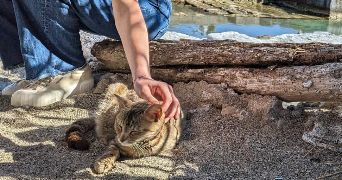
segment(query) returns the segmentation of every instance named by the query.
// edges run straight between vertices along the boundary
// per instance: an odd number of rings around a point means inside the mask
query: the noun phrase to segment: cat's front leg
[[[120,157],[120,153],[118,148],[114,145],[114,141],[111,141],[107,149],[104,154],[97,158],[94,164],[94,168],[96,172],[96,173],[101,174],[105,173],[112,169],[116,160]]]
[[[106,137],[102,136],[98,138],[101,143],[105,145],[108,145],[108,142]]]

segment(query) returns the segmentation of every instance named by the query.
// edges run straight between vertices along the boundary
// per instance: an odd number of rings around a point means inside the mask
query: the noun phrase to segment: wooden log
[[[340,62],[342,59],[342,45],[336,45],[319,43],[297,44],[264,44],[240,43],[229,41],[190,41],[155,41],[150,43],[151,55],[151,73],[154,78],[170,83],[181,82],[199,81],[203,80],[209,83],[226,83],[232,88],[241,93],[254,93],[264,95],[271,95],[276,96],[283,100],[288,101],[323,102],[341,102],[342,98],[342,63],[328,63],[331,62]],[[104,62],[107,69],[113,72],[125,72],[129,73],[129,69],[121,42],[106,40],[95,45],[92,50],[93,55]],[[263,67],[279,65],[275,68],[268,69]],[[235,66],[243,66],[238,68]]]
[[[195,69],[152,69],[152,76],[156,79],[164,81],[169,83],[182,82],[199,81],[203,80],[209,83],[227,83],[230,88],[242,93],[254,93],[264,95],[269,95],[276,96],[285,101],[325,102],[342,102],[342,63],[328,63],[323,65],[309,66],[301,66],[277,68],[273,70],[265,69],[241,68],[217,68]]]
[[[299,65],[317,65],[329,62],[338,62],[342,61],[342,45],[338,45],[319,43],[295,44],[290,43],[286,44],[275,43],[269,44],[246,43],[227,41],[199,41],[184,40],[180,41],[154,41],[150,42],[150,57],[151,67],[187,66],[192,67],[202,67],[213,66],[222,67],[243,66],[264,67],[276,65],[280,66]],[[129,68],[121,42],[117,41],[105,40],[94,45],[91,52],[98,59],[102,62],[107,69],[119,71],[129,70]]]

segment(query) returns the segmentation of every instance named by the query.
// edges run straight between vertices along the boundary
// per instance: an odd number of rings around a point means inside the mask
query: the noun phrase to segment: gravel
[[[269,117],[268,111],[272,104],[274,97],[255,95],[239,94],[230,89],[227,84],[209,84],[205,82],[173,83],[174,90],[187,114],[187,126],[181,141],[174,152],[135,160],[125,159],[118,162],[112,171],[104,175],[95,175],[92,169],[92,164],[104,148],[94,137],[91,141],[92,145],[89,151],[81,152],[68,149],[64,139],[64,132],[70,124],[80,118],[90,117],[95,111],[101,96],[90,92],[72,97],[47,107],[37,108],[15,108],[10,106],[10,96],[0,96],[0,168],[0,179],[276,179],[312,179],[331,176],[332,179],[341,179],[341,154],[303,142],[302,135],[306,132],[305,125],[308,120],[301,111],[293,110],[281,110],[274,113],[276,116]],[[253,38],[234,32],[219,33],[209,34],[207,38],[219,40],[230,39],[242,42],[269,43],[296,43],[319,42],[342,44],[342,36],[319,32],[307,34],[293,34],[277,36],[266,39]],[[96,42],[106,38],[82,32],[81,34],[85,57],[90,63],[95,61],[90,53],[90,47]],[[11,72],[0,70],[0,90],[12,82],[23,78],[23,68]],[[167,32],[162,38],[172,40],[189,39],[200,40],[193,37],[173,32]],[[316,120],[324,121],[335,118],[337,125],[342,115],[340,111],[327,117],[322,115]],[[315,123],[315,119],[310,122]]]

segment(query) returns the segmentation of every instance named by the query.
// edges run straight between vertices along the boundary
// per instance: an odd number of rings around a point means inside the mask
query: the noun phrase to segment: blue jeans
[[[117,31],[112,9],[111,0],[25,0],[0,0],[0,58],[3,62],[4,69],[11,69],[17,67],[21,64],[24,64],[26,73],[26,80],[40,79],[50,75],[53,76],[71,71],[85,64],[80,40],[79,29],[116,39],[120,41],[120,37]],[[172,7],[171,0],[139,0],[140,7],[145,20],[149,35],[149,40],[158,39],[165,33],[169,25]]]

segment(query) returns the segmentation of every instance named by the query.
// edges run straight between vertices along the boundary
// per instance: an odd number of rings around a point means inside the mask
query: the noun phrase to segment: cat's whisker
[[[150,146],[146,143],[142,144],[143,146],[140,147],[143,148],[147,155],[148,153],[149,155]]]
[[[151,149],[151,145],[150,147],[149,143],[144,143],[143,146],[144,149],[147,154],[150,154],[151,152],[150,153]]]
[[[140,148],[143,155],[144,156],[146,156],[146,154],[143,148],[139,145],[139,149]]]
[[[139,145],[138,146],[144,156],[146,156],[144,149]]]
[[[87,140],[83,138],[88,131],[95,128],[97,138],[105,145],[108,146],[107,151],[102,154],[95,162],[94,166],[96,173],[103,173],[111,169],[118,157],[119,159],[121,154],[130,157],[139,158],[160,153],[165,148],[172,149],[176,144],[174,138],[178,139],[185,122],[180,119],[174,122],[173,126],[164,124],[163,127],[167,130],[159,129],[157,133],[155,131],[164,121],[165,116],[163,116],[161,105],[157,104],[151,104],[145,101],[138,101],[133,102],[125,97],[125,98],[119,96],[114,93],[121,94],[129,89],[124,84],[120,83],[113,84],[110,84],[104,98],[100,103],[98,108],[93,117],[86,119],[81,119],[73,123],[66,133],[66,139],[68,143],[68,146],[78,148],[78,144],[81,140],[86,144],[80,147],[90,148]],[[132,96],[138,98],[134,91],[132,91]],[[128,142],[119,138],[124,139],[131,138]],[[158,117],[158,122],[156,118],[150,118],[153,117]],[[155,133],[158,135],[151,136]]]
[[[139,153],[141,151],[137,145],[135,144],[133,144],[134,149],[137,151],[138,151],[138,153],[137,152],[139,159],[140,157],[140,153]]]

